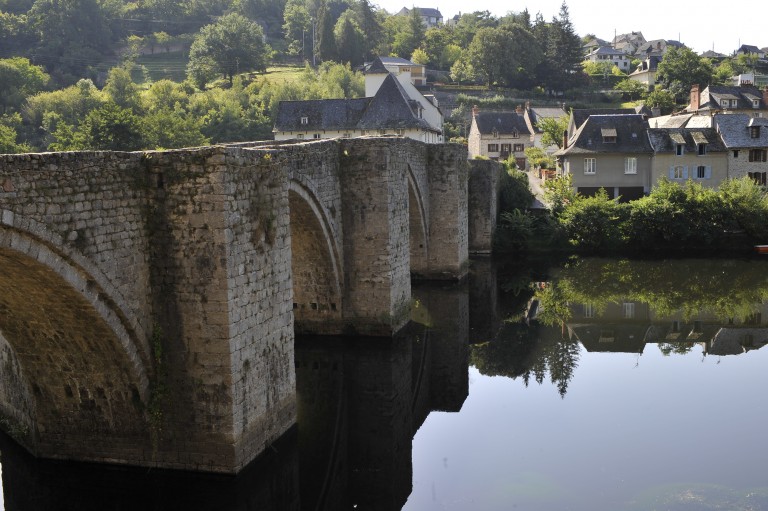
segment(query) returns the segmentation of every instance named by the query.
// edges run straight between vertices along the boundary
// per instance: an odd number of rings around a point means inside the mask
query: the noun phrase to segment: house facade
[[[663,178],[682,183],[689,180],[699,183],[706,187],[717,188],[723,181],[729,177],[728,156],[727,151],[715,128],[649,128],[648,134],[654,153],[652,164],[651,182],[655,183]]]
[[[435,8],[428,8],[414,7],[422,20],[423,24],[427,29],[437,27],[443,23],[443,17],[439,10]],[[404,7],[396,14],[400,16],[409,16],[411,11],[408,7]]]
[[[750,177],[763,186],[768,185],[768,119],[752,117],[746,114],[718,114],[713,117],[714,126],[722,140],[727,152],[728,175],[732,178]]]
[[[472,115],[472,119],[468,139],[468,158],[485,157],[495,160],[505,160],[514,156],[518,169],[527,169],[527,159],[524,153],[525,149],[534,145],[534,136],[530,131],[524,115],[522,111],[508,112],[481,111],[475,106]]]
[[[652,185],[652,172],[653,150],[647,133],[648,123],[644,115],[637,114],[622,114],[618,115],[590,115],[561,149],[554,154],[558,157],[563,174],[571,174],[574,189],[584,195],[593,195],[603,187],[611,198],[620,197],[622,201],[634,200],[649,193]]]
[[[625,51],[603,46],[604,47],[599,47],[591,52],[585,57],[587,61],[598,63],[608,62],[616,66],[623,72],[628,73],[630,69],[631,60],[629,55]]]
[[[640,63],[634,71],[629,75],[629,79],[640,82],[646,86],[648,90],[652,90],[656,83],[656,77],[659,64],[661,60],[660,56],[653,55],[648,57]]]
[[[403,83],[409,83],[416,87],[422,87],[427,85],[426,70],[426,66],[420,64],[416,64],[406,59],[395,57],[377,57],[374,61],[367,65],[364,70],[366,77],[366,96],[373,96],[383,80],[383,76],[387,73],[392,73]],[[371,79],[377,75],[383,75],[378,79]]]

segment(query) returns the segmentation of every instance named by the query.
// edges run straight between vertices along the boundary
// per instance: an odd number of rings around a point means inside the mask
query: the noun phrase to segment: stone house
[[[714,126],[721,138],[727,152],[728,175],[732,178],[738,178],[747,176],[764,186],[768,184],[767,178],[768,172],[768,119],[751,117],[746,114],[716,114],[713,119]]]
[[[642,33],[638,31],[639,32],[632,32],[615,36],[611,44],[613,48],[625,51],[628,55],[634,55],[639,47],[647,42]]]
[[[637,113],[634,109],[628,108],[616,108],[612,109],[606,108],[602,109],[596,108],[598,109],[575,109],[571,110],[566,138],[569,139],[573,137],[578,129],[583,125],[590,116],[595,115],[624,115]]]
[[[512,112],[498,112],[494,111],[482,112],[474,106],[468,140],[468,155],[470,159],[480,156],[487,157],[493,160],[505,160],[513,155],[519,169],[526,169],[527,161],[524,152],[526,148],[534,145],[535,138],[527,123],[522,109]]]
[[[665,177],[673,181],[682,183],[690,179],[707,187],[714,188],[718,187],[722,181],[729,177],[728,166],[728,153],[716,130],[712,128],[649,128],[648,134],[654,153],[652,164],[651,184],[655,183]]]
[[[569,113],[563,107],[532,107],[529,102],[526,102],[523,114],[529,130],[533,135],[534,139],[534,146],[544,149],[547,153],[552,153],[557,150],[557,146],[544,147],[542,141],[543,131],[537,127],[537,123],[544,119],[552,119],[556,120]]]
[[[603,187],[611,198],[620,197],[622,201],[634,200],[649,193],[652,185],[652,169],[653,151],[647,131],[648,123],[644,115],[634,113],[615,115],[590,115],[561,149],[554,154],[558,157],[563,174],[571,174],[575,190],[584,195],[593,195]]]

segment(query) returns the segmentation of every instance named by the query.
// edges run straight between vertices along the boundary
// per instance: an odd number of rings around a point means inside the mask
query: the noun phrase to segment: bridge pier
[[[0,376],[14,392],[0,392],[0,424],[11,424],[23,444],[37,456],[216,472],[238,472],[295,422],[294,326],[302,333],[391,335],[400,330],[411,316],[411,277],[461,279],[467,271],[467,149],[456,145],[433,146],[402,138],[375,138],[296,144],[257,144],[142,153],[83,152],[0,156],[0,263],[0,359],[14,371]],[[99,439],[89,444],[86,437],[95,430]]]

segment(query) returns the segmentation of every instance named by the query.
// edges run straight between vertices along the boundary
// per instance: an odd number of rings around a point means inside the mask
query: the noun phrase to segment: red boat
[[[755,245],[754,247],[756,252],[759,254],[768,254],[768,245]]]

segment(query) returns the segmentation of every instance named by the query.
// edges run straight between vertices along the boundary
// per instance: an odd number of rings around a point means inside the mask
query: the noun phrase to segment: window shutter
[[[688,179],[688,168],[689,167],[685,166],[683,168],[683,179]]]
[[[674,179],[675,177],[675,171],[674,166],[673,166],[669,168],[669,177],[670,179]]]
[[[711,177],[711,166],[706,166],[705,169],[705,179],[710,179]]]

